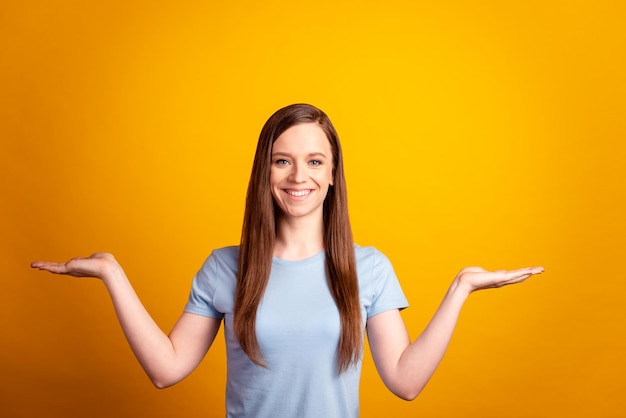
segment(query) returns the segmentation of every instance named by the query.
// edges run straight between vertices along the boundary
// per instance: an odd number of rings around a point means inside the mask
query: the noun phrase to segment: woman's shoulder
[[[231,246],[227,246],[219,248],[213,249],[210,256],[214,256],[220,258],[238,259],[239,253],[239,245],[233,245]]]
[[[355,257],[359,276],[375,278],[381,273],[393,268],[390,261],[385,254],[373,246],[362,246],[355,244]]]
[[[365,262],[369,260],[372,261],[376,260],[377,258],[381,258],[386,259],[386,256],[379,250],[373,246],[362,246],[358,244],[354,244],[355,254],[356,259],[358,264],[360,262]]]
[[[355,254],[357,269],[360,274],[369,274],[373,276],[373,278],[381,277],[381,275],[386,275],[391,272],[393,272],[393,266],[389,258],[380,250],[373,246],[360,246],[355,243]]]
[[[239,246],[227,246],[219,248],[213,249],[203,264],[203,269],[223,270],[232,271],[236,271],[238,267],[239,250]]]

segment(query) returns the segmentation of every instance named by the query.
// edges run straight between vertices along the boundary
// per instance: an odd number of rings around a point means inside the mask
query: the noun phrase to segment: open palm
[[[543,272],[543,267],[531,267],[513,270],[504,270],[488,271],[480,267],[467,267],[460,271],[457,276],[457,280],[472,292],[478,290],[501,287],[522,282],[532,276]]]
[[[119,267],[119,265],[111,253],[97,252],[86,258],[78,257],[70,260],[64,263],[38,261],[31,263],[31,267],[36,268],[58,274],[62,274],[77,277],[91,277],[102,278],[104,274],[112,268]]]

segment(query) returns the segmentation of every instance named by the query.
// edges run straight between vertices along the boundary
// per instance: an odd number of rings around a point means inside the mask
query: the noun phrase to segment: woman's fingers
[[[508,272],[510,274],[502,281],[502,285],[512,284],[522,282],[526,280],[534,275],[539,274],[543,272],[543,267],[530,267],[528,268],[521,269]]]
[[[40,261],[36,261],[30,264],[32,268],[36,268],[54,273],[61,274],[66,273],[67,269],[64,263],[46,262]]]
[[[38,261],[31,263],[31,267],[36,268],[56,274],[63,274],[75,276],[80,276],[79,272],[68,268],[68,264],[75,259],[67,263],[45,262]]]

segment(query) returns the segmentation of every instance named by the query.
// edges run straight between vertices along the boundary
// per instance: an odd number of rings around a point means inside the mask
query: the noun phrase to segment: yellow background
[[[0,415],[7,417],[221,417],[224,413],[225,359],[221,336],[199,369],[183,383],[161,392],[153,388],[136,362],[121,333],[104,287],[97,281],[54,276],[28,269],[32,259],[60,260],[105,250],[116,254],[154,319],[168,331],[183,309],[192,277],[212,248],[238,243],[246,187],[260,126],[275,109],[294,102],[310,102],[326,110],[339,131],[345,151],[351,215],[357,243],[376,246],[390,257],[412,306],[402,314],[413,337],[425,326],[458,269],[469,264],[493,269],[543,265],[547,273],[522,285],[472,295],[465,308],[449,351],[429,385],[415,402],[400,401],[384,388],[367,356],[361,388],[362,417],[625,417],[626,336],[624,299],[625,221],[626,9],[622,1],[315,1],[168,2],[142,1],[64,1],[4,1],[0,7],[0,290],[1,343]]]

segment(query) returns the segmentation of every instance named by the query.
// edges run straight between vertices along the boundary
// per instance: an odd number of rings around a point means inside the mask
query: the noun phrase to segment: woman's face
[[[270,174],[270,182],[273,198],[280,211],[279,215],[285,217],[318,217],[322,219],[323,204],[329,188],[333,183],[333,155],[331,145],[324,131],[315,123],[303,123],[291,127],[279,136],[273,144]]]

